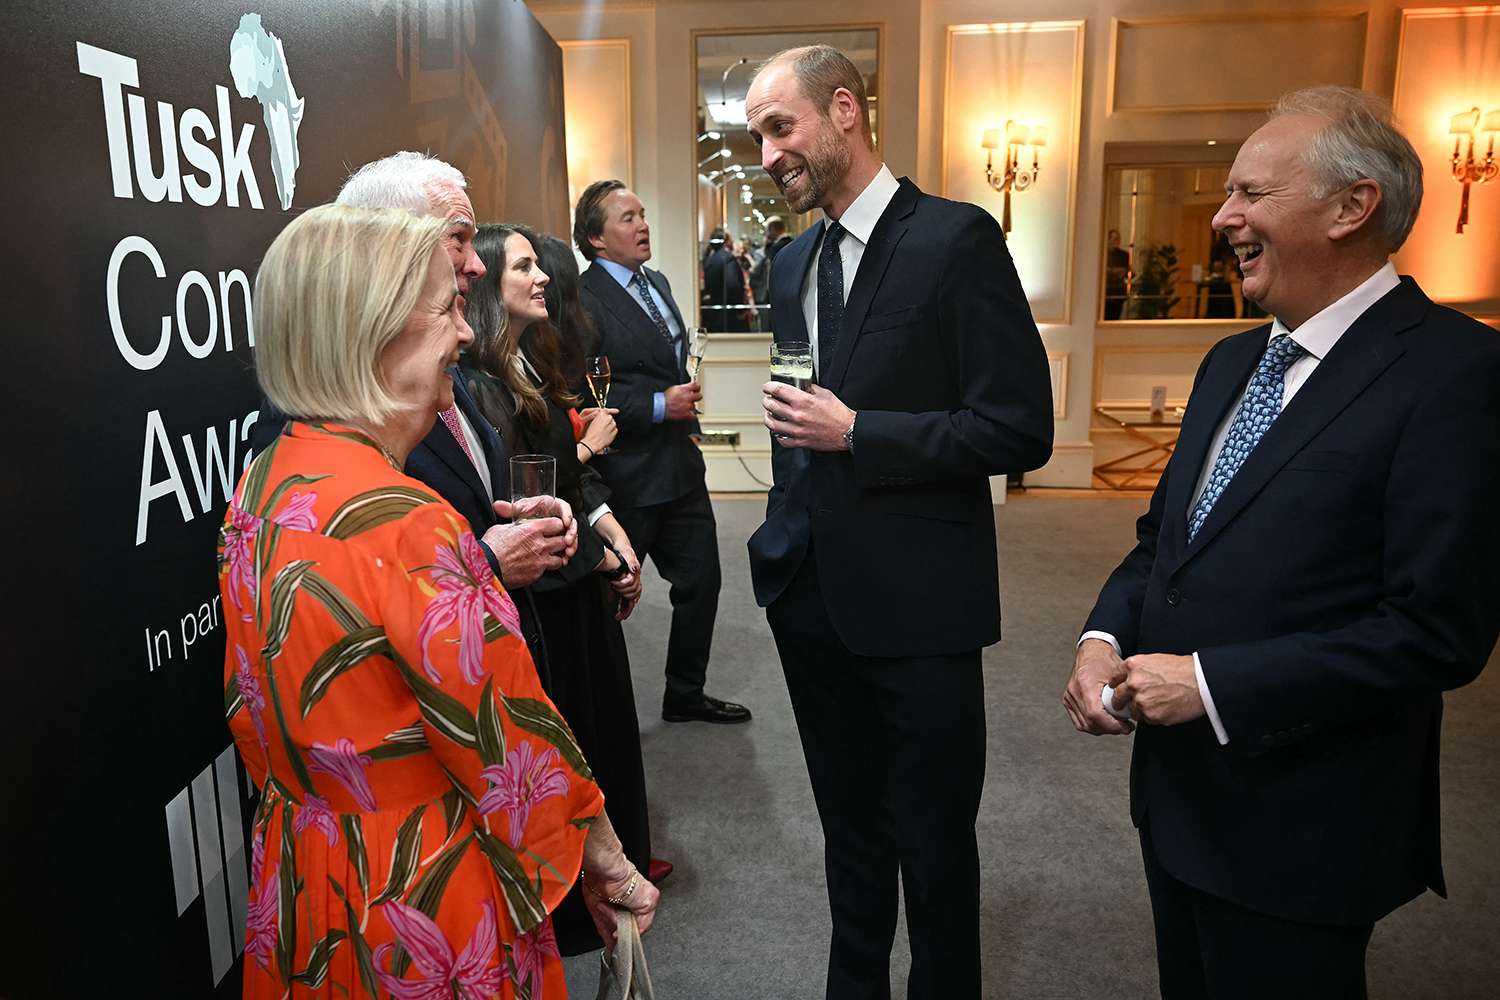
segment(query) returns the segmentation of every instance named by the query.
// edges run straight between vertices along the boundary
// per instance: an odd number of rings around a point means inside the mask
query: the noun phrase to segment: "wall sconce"
[[[1046,144],[1049,132],[1044,126],[1022,124],[1008,119],[1004,129],[989,129],[984,131],[981,146],[988,151],[985,173],[986,181],[992,189],[1004,195],[1002,229],[1007,235],[1011,230],[1011,192],[1028,190],[1036,181],[1039,173],[1038,149]],[[1005,164],[1002,172],[995,172],[993,165],[993,151],[1002,147],[1002,130],[1005,151]],[[1024,148],[1031,147],[1031,163],[1028,169],[1021,166]]]
[[[1470,184],[1475,183],[1487,183],[1500,175],[1500,166],[1494,158],[1495,133],[1500,130],[1500,109],[1490,111],[1482,116],[1478,106],[1451,117],[1449,132],[1456,137],[1452,161],[1452,177],[1463,186],[1456,232],[1462,234],[1468,221]],[[1489,133],[1488,149],[1482,161],[1476,161],[1475,154],[1480,131]]]

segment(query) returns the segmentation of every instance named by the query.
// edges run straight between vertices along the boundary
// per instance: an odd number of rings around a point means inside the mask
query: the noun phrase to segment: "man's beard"
[[[807,212],[824,201],[830,191],[849,171],[852,161],[852,155],[848,147],[829,121],[825,120],[820,124],[814,146],[803,160],[806,177],[806,183],[803,194],[795,200],[788,199],[790,208],[797,213]]]

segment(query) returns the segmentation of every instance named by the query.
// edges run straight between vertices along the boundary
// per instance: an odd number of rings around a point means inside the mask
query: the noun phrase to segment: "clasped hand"
[[[532,518],[492,526],[484,534],[482,539],[494,554],[501,568],[502,584],[508,588],[525,587],[536,581],[545,572],[562,568],[577,550],[577,525],[569,505],[562,499],[543,497],[527,501]],[[515,517],[516,505],[505,501],[495,501],[494,508],[498,516],[508,519]]]
[[[1114,717],[1104,710],[1101,695],[1106,684],[1113,687],[1113,706],[1121,713],[1128,712],[1135,721],[1158,725],[1176,725],[1201,717],[1205,712],[1197,682],[1193,656],[1167,654],[1140,654],[1122,660],[1109,643],[1099,639],[1087,639],[1078,647],[1073,671],[1063,697],[1063,703],[1076,729],[1092,735],[1127,734],[1134,730],[1134,724]]]
[[[854,411],[843,404],[835,394],[820,386],[814,385],[806,391],[787,384],[773,381],[763,385],[763,406],[766,412],[765,425],[777,438],[783,446],[807,448],[814,451],[833,452],[846,450],[845,434],[854,418]]]

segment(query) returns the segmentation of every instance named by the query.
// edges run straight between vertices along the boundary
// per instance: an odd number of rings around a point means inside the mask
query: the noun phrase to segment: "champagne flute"
[[[700,326],[691,328],[688,334],[686,346],[686,371],[691,382],[698,383],[701,367],[707,344],[707,331],[705,327]],[[695,414],[702,414],[700,410],[695,403],[694,410]]]
[[[586,358],[586,380],[599,408],[607,408],[607,399],[611,383],[611,372],[609,358],[605,356],[595,356]]]
[[[611,384],[611,370],[608,356],[593,356],[585,359],[585,375],[590,391],[601,410],[607,408],[607,400]],[[607,447],[599,449],[599,454],[607,454],[611,449]]]

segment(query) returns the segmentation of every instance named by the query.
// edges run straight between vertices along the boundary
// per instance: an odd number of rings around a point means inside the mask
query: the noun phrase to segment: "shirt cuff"
[[[489,565],[496,579],[504,587],[500,563],[497,557],[488,544],[480,538],[477,542]]]
[[[666,413],[666,402],[664,392],[655,392],[653,395],[653,403],[652,422],[660,424],[664,421]]]
[[[1085,641],[1091,639],[1099,639],[1105,641],[1111,645],[1115,651],[1116,655],[1123,657],[1121,648],[1115,636],[1110,633],[1094,630],[1084,632],[1079,639],[1075,649]]]
[[[1229,738],[1218,714],[1204,674],[1199,656],[1196,651],[1193,656],[1197,686],[1207,715],[1220,745],[1227,745]]]
[[[613,513],[607,504],[601,504],[588,514],[587,521],[588,525],[593,528],[597,521],[607,514]]]

